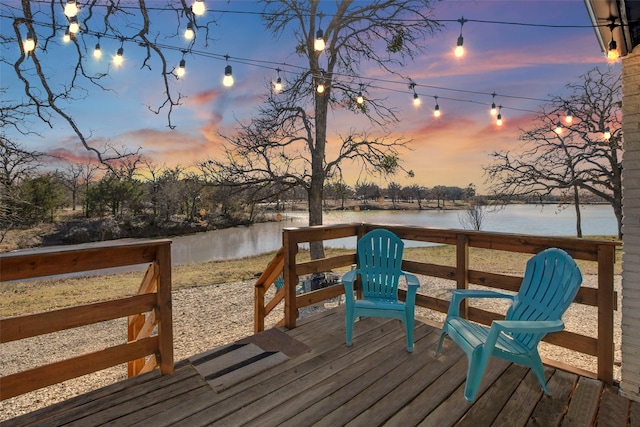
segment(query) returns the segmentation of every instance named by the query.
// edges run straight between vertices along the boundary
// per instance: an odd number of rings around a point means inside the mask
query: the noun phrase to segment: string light
[[[64,8],[64,14],[69,18],[74,17],[78,14],[78,9],[77,4],[75,0],[68,0]]]
[[[113,64],[118,67],[118,66],[122,65],[124,61],[123,54],[123,47],[121,46],[118,50],[116,54],[113,58]]]
[[[322,29],[319,29],[316,34],[316,38],[314,43],[314,47],[315,51],[322,52],[325,48],[325,43]]]
[[[614,30],[616,26],[615,22],[615,18],[611,18],[611,24],[609,24],[609,26],[611,33],[611,40],[608,45],[607,59],[610,61],[616,61],[619,57],[619,53],[617,48],[617,44],[614,38],[613,33]]]
[[[572,124],[573,122],[573,115],[571,110],[569,109],[565,117],[565,122],[568,124]]]
[[[609,141],[611,137],[610,127],[606,127],[604,133],[603,131],[603,136],[606,141]]]
[[[441,113],[440,108],[438,102],[438,96],[434,96],[436,104],[435,102],[435,105],[433,115],[437,118],[441,116]]]
[[[498,110],[497,118],[496,121],[496,125],[500,127],[501,126],[503,125],[503,120],[501,112],[502,106],[503,105],[499,105]]]
[[[413,89],[413,105],[416,107],[420,106],[421,102],[418,95],[415,90],[416,83],[415,82],[411,82],[409,85],[409,87],[412,91]]]
[[[321,78],[320,78],[316,87],[316,90],[318,94],[323,94],[325,91],[326,87],[324,73],[325,73],[324,70],[321,70]]]
[[[68,30],[71,34],[75,34],[79,32],[80,28],[78,21],[76,16],[74,16],[70,18],[69,22],[69,26]]]
[[[356,103],[359,105],[363,105],[365,100],[362,92],[363,86],[364,86],[363,83],[359,83],[360,89],[356,98]]]
[[[275,84],[274,87],[275,92],[281,92],[283,88],[282,81],[280,74],[281,69],[279,68],[276,69],[278,76]]]
[[[180,78],[184,76],[186,72],[185,68],[186,64],[186,63],[185,59],[181,59],[179,66],[176,71],[176,74],[178,78]]]
[[[225,59],[227,60],[227,64],[225,68],[224,76],[223,80],[223,84],[225,87],[229,87],[233,86],[234,82],[234,79],[232,73],[232,67],[228,63],[229,56],[225,54]]]
[[[99,41],[95,46],[94,53],[93,51],[94,58],[98,59],[101,58],[102,54],[101,47],[99,43]]]
[[[462,31],[463,24],[468,21],[463,17],[457,21],[460,23],[460,34],[457,40],[457,44],[454,53],[456,57],[461,58],[464,54],[463,40]]]
[[[195,36],[195,31],[194,31],[192,23],[188,23],[186,28],[184,34],[185,39],[190,40],[192,40]]]
[[[69,30],[67,29],[64,34],[63,37],[63,42],[67,43],[70,42],[71,38],[71,36]]]
[[[558,120],[556,124],[555,130],[554,131],[557,135],[561,135],[563,131],[562,125],[560,121]]]
[[[195,15],[199,16],[204,15],[205,11],[206,11],[206,7],[204,3],[204,0],[197,0],[193,3],[192,7],[192,11]]]
[[[496,92],[492,93],[492,102],[491,106],[490,113],[492,116],[496,116],[498,112],[497,109],[495,102],[495,100]]]
[[[35,46],[36,46],[34,34],[30,29],[27,33],[26,38],[23,44],[24,50],[27,54],[29,54],[35,50]]]

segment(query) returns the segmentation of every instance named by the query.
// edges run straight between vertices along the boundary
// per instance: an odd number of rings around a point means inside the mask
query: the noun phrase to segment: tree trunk
[[[328,101],[330,94],[329,89],[322,95],[316,95],[315,104],[316,104],[315,131],[315,145],[312,144],[311,159],[312,174],[308,194],[309,226],[323,225],[323,210],[322,210],[324,182],[325,178],[324,161],[326,142],[327,117]],[[310,242],[310,256],[312,260],[316,259],[325,258],[323,242]]]
[[[581,225],[581,220],[580,199],[578,190],[578,187],[574,185],[574,203],[576,214],[576,231],[578,239],[583,237]]]

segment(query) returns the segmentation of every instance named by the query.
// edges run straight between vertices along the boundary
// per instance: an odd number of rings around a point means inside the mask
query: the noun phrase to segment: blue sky
[[[397,108],[400,121],[392,133],[412,140],[409,151],[403,153],[404,167],[415,170],[415,178],[398,175],[392,179],[403,184],[467,186],[470,182],[485,190],[482,165],[489,162],[488,153],[495,150],[517,149],[520,129],[530,127],[533,114],[544,102],[507,97],[502,95],[540,99],[565,93],[565,85],[595,66],[608,67],[592,28],[551,28],[538,25],[589,26],[590,22],[583,1],[488,1],[445,1],[437,3],[434,18],[444,20],[460,19],[537,24],[533,26],[472,22],[465,23],[462,30],[466,52],[464,58],[455,58],[453,51],[460,29],[459,22],[448,22],[434,38],[426,41],[423,53],[401,71],[418,84],[417,90],[423,102],[419,109],[411,105],[412,95],[405,83],[374,66],[364,67],[360,74],[363,79],[374,78],[390,81],[375,84],[392,90],[372,89],[372,96],[387,98],[387,102]],[[101,45],[105,54],[99,62],[88,57],[86,63],[89,70],[110,73],[105,82],[109,92],[90,87],[85,97],[64,106],[96,146],[106,141],[115,146],[143,147],[141,153],[160,166],[188,165],[220,154],[220,132],[232,136],[237,120],[246,121],[255,113],[268,86],[277,76],[275,66],[265,68],[241,63],[240,58],[291,64],[304,64],[294,54],[295,40],[289,32],[276,39],[265,30],[258,15],[225,12],[259,11],[260,7],[251,1],[207,1],[207,18],[214,18],[219,25],[211,27],[213,40],[207,47],[197,46],[198,50],[219,55],[229,54],[235,80],[233,88],[224,88],[221,84],[225,61],[199,55],[185,54],[187,74],[174,85],[185,97],[173,116],[174,130],[167,128],[166,114],[151,114],[146,105],[156,106],[161,99],[162,88],[155,63],[152,70],[141,69],[142,48],[125,44],[125,64],[117,69],[108,66],[109,58],[121,43],[103,38]],[[53,129],[33,118],[29,126],[42,137],[20,135],[9,130],[6,135],[31,149],[56,152],[72,160],[91,156],[78,142],[71,129],[61,120],[53,120]],[[336,111],[329,116],[329,141],[334,140],[355,125],[365,129],[370,125],[346,111]],[[70,44],[50,47],[47,66],[57,81],[64,81],[68,65],[63,58]],[[20,99],[20,87],[7,64],[1,63],[1,87],[9,87],[6,99]],[[497,93],[496,104],[503,104],[504,125],[498,129],[488,111],[493,91]],[[186,42],[177,37],[162,42],[178,49],[167,54],[169,61],[179,63]],[[175,30],[174,17],[165,14],[156,18],[165,22],[169,33]],[[436,120],[431,114],[437,95],[443,115]],[[353,184],[359,168],[347,167],[347,183]],[[328,14],[334,2],[320,2]],[[86,44],[92,46],[96,38],[86,36]],[[2,32],[12,30],[3,19]],[[380,185],[386,186],[386,181],[371,178]],[[17,53],[4,51],[9,58]],[[18,2],[2,2],[4,7]],[[447,88],[479,93],[458,92]]]

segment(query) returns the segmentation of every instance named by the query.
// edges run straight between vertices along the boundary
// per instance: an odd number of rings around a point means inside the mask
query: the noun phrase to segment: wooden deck
[[[157,426],[172,425],[196,426],[205,425],[303,426],[308,425],[335,426],[340,425],[443,426],[448,425],[561,426],[640,426],[640,405],[616,394],[616,389],[604,387],[601,382],[551,368],[546,369],[552,396],[544,396],[537,382],[528,369],[493,359],[487,370],[476,402],[470,405],[462,398],[467,364],[464,354],[447,339],[440,359],[432,357],[440,330],[417,321],[415,351],[406,353],[403,327],[397,320],[365,319],[356,323],[354,343],[350,349],[344,345],[344,312],[339,308],[318,314],[301,321],[298,328],[286,332],[289,342],[276,339],[272,342],[255,340],[219,348],[178,363],[174,374],[161,376],[157,370],[2,423],[3,427],[23,425],[70,425],[93,426],[104,424]]]

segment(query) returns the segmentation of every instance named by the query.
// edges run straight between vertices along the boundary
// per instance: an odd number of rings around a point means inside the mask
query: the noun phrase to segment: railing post
[[[298,312],[296,304],[296,288],[298,281],[298,277],[296,271],[296,255],[298,251],[298,246],[297,241],[292,241],[291,233],[286,230],[283,230],[284,264],[283,273],[285,292],[285,328],[292,329],[296,327],[296,320],[298,316]]]
[[[265,289],[263,284],[255,285],[254,298],[254,333],[258,333],[264,331],[265,323]]]
[[[614,273],[615,247],[610,245],[598,245],[598,298],[597,302],[598,316],[597,365],[598,363],[597,371],[598,379],[608,384],[613,384],[614,344],[614,318],[613,313],[615,308],[614,305]]]
[[[468,289],[469,251],[468,236],[465,234],[457,234],[456,239],[456,285],[457,289]],[[468,299],[465,298],[462,303],[463,305],[461,312],[464,318],[468,318]]]
[[[158,325],[160,370],[162,374],[169,374],[174,371],[173,348],[172,311],[171,289],[172,285],[171,280],[171,249],[170,242],[159,247],[157,253],[157,259],[159,266],[159,277],[157,295],[157,309]]]

